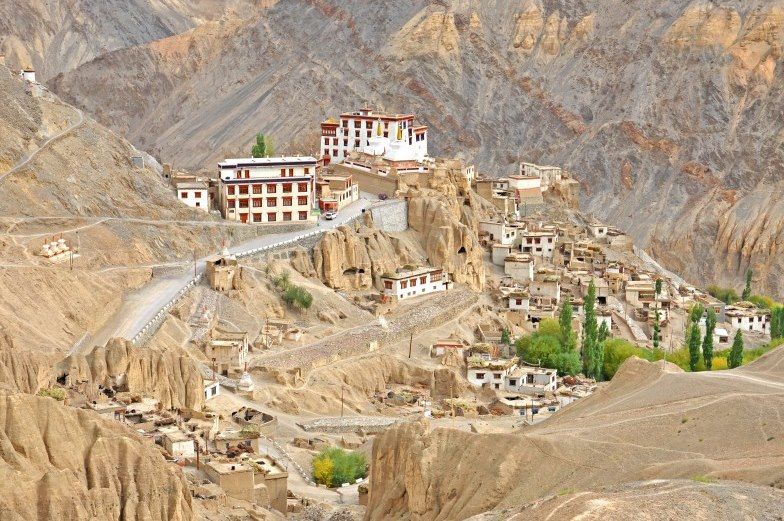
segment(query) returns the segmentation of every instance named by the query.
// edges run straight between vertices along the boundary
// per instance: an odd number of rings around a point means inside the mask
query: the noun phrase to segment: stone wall
[[[385,232],[401,232],[408,229],[408,201],[401,199],[393,199],[374,207],[370,210],[373,218],[374,227]]]

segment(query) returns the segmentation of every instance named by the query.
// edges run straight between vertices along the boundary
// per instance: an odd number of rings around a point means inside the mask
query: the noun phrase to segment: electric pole
[[[408,358],[411,359],[412,353],[413,334],[412,332],[410,335],[409,350],[408,354]]]

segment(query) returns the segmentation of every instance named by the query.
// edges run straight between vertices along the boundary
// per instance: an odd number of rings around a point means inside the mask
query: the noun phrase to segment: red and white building
[[[443,291],[447,289],[449,283],[447,274],[440,268],[433,268],[426,267],[422,268],[407,270],[400,270],[394,274],[388,274],[382,275],[381,280],[383,287],[383,294],[398,300],[411,298],[439,291]]]
[[[205,179],[198,179],[183,180],[176,183],[175,187],[178,200],[188,206],[208,212],[210,208],[209,189],[209,182]]]
[[[224,219],[250,223],[299,222],[311,220],[311,212],[315,202],[315,182],[317,163],[316,157],[276,157],[229,159],[219,163],[219,172],[218,203]]]
[[[354,181],[352,175],[341,174],[321,176],[316,182],[316,194],[321,211],[325,212],[330,211],[338,211],[359,199],[359,186]]]
[[[427,127],[415,124],[414,114],[386,114],[376,113],[367,107],[358,111],[341,114],[339,121],[330,118],[321,124],[322,134],[320,144],[321,157],[329,156],[331,162],[342,162],[351,151],[358,151],[379,156],[394,161],[423,161],[427,154]]]

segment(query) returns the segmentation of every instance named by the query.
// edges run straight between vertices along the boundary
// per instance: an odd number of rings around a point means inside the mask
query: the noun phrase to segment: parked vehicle
[[[337,217],[337,213],[333,210],[328,210],[323,214],[325,219],[328,220],[333,220]]]
[[[382,201],[386,200],[388,199],[388,195],[385,193],[379,193],[378,195],[378,199]]]

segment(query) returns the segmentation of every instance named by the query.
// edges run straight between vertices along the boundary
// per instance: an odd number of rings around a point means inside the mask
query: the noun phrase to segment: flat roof
[[[252,472],[252,468],[248,466],[241,462],[223,461],[212,460],[206,464],[220,474],[227,474],[241,472]]]
[[[230,168],[258,166],[272,166],[313,164],[317,163],[317,159],[311,156],[276,156],[278,157],[250,158],[236,158],[226,159],[218,164],[219,168]]]
[[[423,267],[404,271],[399,271],[393,274],[385,274],[380,277],[383,279],[392,279],[397,280],[420,275],[428,273],[438,272],[442,272],[444,270],[441,268],[429,267]]]

